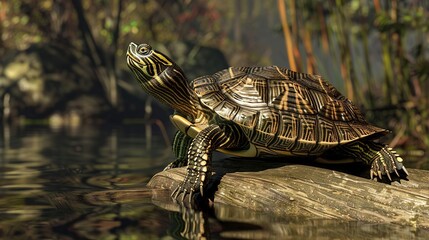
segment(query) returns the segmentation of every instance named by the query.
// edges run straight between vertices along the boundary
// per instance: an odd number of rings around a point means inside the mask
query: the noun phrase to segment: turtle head
[[[134,73],[137,79],[142,83],[158,77],[164,70],[171,66],[175,65],[171,59],[165,55],[159,52],[154,50],[150,45],[146,44],[142,44],[138,45],[132,42],[129,45],[127,53],[127,62],[129,67]]]
[[[151,46],[147,44],[142,44],[138,45],[134,43],[130,43],[127,53],[127,62],[136,79],[145,91],[160,101],[192,119],[197,119],[200,113],[198,108],[199,104],[199,101],[196,95],[183,72],[178,65],[173,62],[169,57],[151,48]]]

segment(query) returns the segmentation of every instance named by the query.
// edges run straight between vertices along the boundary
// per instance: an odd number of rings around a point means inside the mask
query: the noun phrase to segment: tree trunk
[[[232,158],[213,162],[216,173],[212,179],[213,185],[209,189],[216,189],[214,195],[214,207],[220,203],[247,208],[254,210],[274,213],[281,216],[302,215],[330,219],[358,220],[382,223],[395,223],[420,227],[429,228],[429,171],[409,169],[410,175],[407,180],[402,179],[389,184],[374,181],[347,173],[313,166],[286,163],[282,162],[253,159],[237,159]],[[161,172],[155,175],[147,185],[152,188],[166,189],[173,190],[183,179],[186,172],[184,167]],[[355,167],[348,165],[347,172],[353,171]]]

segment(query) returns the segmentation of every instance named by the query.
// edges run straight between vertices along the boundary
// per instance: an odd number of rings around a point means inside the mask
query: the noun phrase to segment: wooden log
[[[214,162],[215,175],[213,175],[212,182],[217,183],[210,189],[216,189],[214,195],[214,208],[218,204],[225,204],[254,210],[274,213],[281,216],[302,215],[319,218],[353,220],[358,220],[381,223],[394,223],[416,227],[429,228],[429,171],[413,169],[408,170],[410,175],[407,180],[402,179],[389,184],[375,181],[341,171],[306,165],[285,163],[280,161],[269,161],[262,159],[244,159],[230,158]],[[183,179],[186,171],[184,167],[161,172],[155,175],[148,184],[150,188],[174,190]],[[347,172],[353,172],[354,165],[348,165]]]

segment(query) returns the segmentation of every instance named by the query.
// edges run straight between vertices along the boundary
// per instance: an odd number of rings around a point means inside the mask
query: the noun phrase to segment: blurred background
[[[278,65],[299,71],[321,75],[363,110],[369,122],[392,131],[385,140],[405,157],[407,167],[429,169],[427,150],[429,146],[429,0],[233,0],[229,1],[211,0],[0,0],[0,238],[16,237],[46,239],[55,236],[62,239],[98,239],[102,237],[135,236],[141,239],[158,239],[167,235],[176,238],[183,224],[176,221],[181,216],[152,205],[150,192],[131,202],[121,202],[105,194],[104,190],[143,189],[150,177],[161,170],[173,159],[170,140],[175,131],[167,117],[173,112],[144,93],[127,68],[125,55],[129,42],[147,43],[170,56],[183,68],[189,79],[218,71],[230,66]],[[390,234],[391,229],[381,231],[380,225],[368,226],[334,221],[326,231],[350,238],[350,234]],[[326,238],[319,225],[304,219],[302,232],[294,225],[283,234],[294,232],[317,233]],[[290,222],[270,217],[267,227],[280,221],[289,227]],[[220,232],[231,229],[216,221],[214,229]],[[401,228],[399,233],[414,237],[420,233],[414,230],[405,231]]]
[[[140,89],[126,67],[125,54],[129,42],[148,43],[171,56],[185,71],[190,79],[206,74],[210,74],[229,66],[280,65],[294,70],[322,75],[344,94],[364,110],[369,121],[392,130],[392,146],[411,146],[417,149],[425,149],[429,144],[429,94],[429,79],[428,16],[429,2],[421,0],[400,1],[396,0],[276,1],[237,0],[233,1],[172,0],[110,1],[97,0],[93,1],[81,0],[66,1],[56,0],[1,0],[0,5],[0,78],[1,116],[3,123],[46,122],[52,125],[78,125],[90,122],[108,121],[123,122],[127,119],[156,117],[169,124],[164,118],[170,110],[150,112],[150,106],[155,104]]]

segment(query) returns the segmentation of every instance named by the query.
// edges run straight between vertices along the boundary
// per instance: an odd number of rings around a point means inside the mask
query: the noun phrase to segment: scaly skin
[[[212,153],[214,150],[223,146],[231,145],[225,132],[217,125],[210,125],[197,134],[190,145],[188,153],[188,160],[187,173],[183,182],[173,191],[172,195],[173,199],[178,200],[180,202],[184,202],[187,196],[189,205],[193,205],[192,198],[198,193],[202,196],[204,196],[204,190],[208,182],[211,175],[211,169]]]

